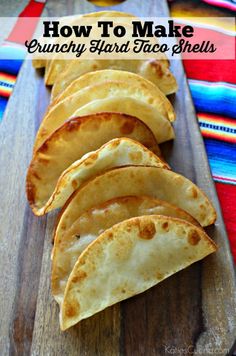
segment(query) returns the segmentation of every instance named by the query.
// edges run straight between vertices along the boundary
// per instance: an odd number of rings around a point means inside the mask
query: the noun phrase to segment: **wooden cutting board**
[[[173,63],[172,69],[177,78],[179,90],[176,96],[172,98],[177,113],[176,132],[176,141],[161,146],[166,157],[174,170],[181,173],[198,184],[212,200],[218,212],[218,218],[215,226],[208,229],[209,234],[220,247],[219,252],[180,272],[153,288],[142,294],[109,308],[63,333],[59,331],[58,308],[51,296],[50,287],[50,265],[51,239],[56,213],[40,218],[34,217],[28,206],[25,195],[25,177],[27,166],[30,161],[34,137],[49,98],[49,94],[43,83],[42,75],[33,69],[30,62],[25,61],[4,118],[0,126],[0,175],[1,197],[0,216],[1,220],[0,269],[1,282],[0,297],[0,355],[81,355],[85,356],[140,355],[224,355],[232,349],[236,333],[236,292],[234,271],[227,237],[213,181],[211,177],[204,147],[182,65],[178,60]],[[166,1],[146,0],[128,0],[122,4],[108,9],[127,11],[139,16],[158,16],[169,15]],[[47,0],[44,16],[53,16],[97,11],[101,9],[84,0],[76,1],[59,1]]]

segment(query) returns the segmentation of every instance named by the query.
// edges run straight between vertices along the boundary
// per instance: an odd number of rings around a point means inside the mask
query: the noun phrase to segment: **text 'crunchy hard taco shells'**
[[[72,193],[86,181],[107,170],[116,167],[130,165],[146,165],[167,168],[169,166],[152,152],[138,142],[127,138],[122,138],[114,139],[106,143],[95,151],[89,152],[87,148],[91,149],[91,143],[85,140],[85,134],[80,126],[81,133],[74,131],[78,138],[78,142],[68,140],[61,135],[60,142],[60,146],[57,145],[57,141],[50,140],[47,145],[47,149],[37,151],[34,156],[28,171],[27,182],[28,197],[31,198],[31,205],[33,210],[36,215],[42,215],[52,210],[63,206]],[[90,140],[95,148],[107,137],[104,131],[104,138],[99,140],[99,131],[93,131],[96,137],[90,137]],[[115,135],[114,130],[109,132],[110,137]],[[67,131],[61,131],[66,133],[67,137]],[[59,159],[56,159],[58,153]],[[83,138],[79,137],[83,134]],[[76,155],[78,160],[75,160]]]
[[[92,242],[103,232],[114,225],[124,220],[134,217],[145,215],[163,215],[175,217],[188,221],[196,226],[200,227],[197,221],[186,212],[166,202],[147,196],[128,196],[126,197],[118,197],[90,209],[79,217],[66,232],[62,239],[55,240],[54,243],[52,261],[52,293],[59,304],[61,304],[66,284],[69,276],[78,258],[88,245]]]
[[[122,167],[111,170],[91,180],[85,184],[73,194],[64,207],[59,218],[55,233],[56,238],[62,236],[65,232],[83,212],[94,206],[116,197],[131,195],[146,195],[154,197],[158,199],[166,201],[184,210],[194,217],[202,226],[207,226],[215,222],[216,216],[216,212],[213,206],[205,194],[192,182],[183,176],[166,169],[151,167]]]
[[[197,261],[216,251],[216,246],[203,230],[183,220],[163,216],[154,215],[133,218],[122,222],[105,231],[81,254],[69,277],[65,292],[60,315],[61,330],[65,330],[80,321],[120,301],[145,291],[170,276]]]
[[[130,55],[123,57],[122,54],[117,52],[112,54],[106,55],[104,54],[100,56],[90,53],[90,57],[77,59],[80,69],[84,66],[86,70],[85,72],[90,72],[91,65],[91,60],[94,60],[103,66],[99,69],[126,69],[121,66],[127,66],[127,63],[123,63],[129,61],[130,63],[128,67],[134,67],[136,61],[141,60],[146,63],[148,59],[154,60],[146,52],[146,55],[141,54],[141,58],[136,52],[136,56],[132,55],[132,49]],[[53,85],[59,76],[68,69],[68,60],[69,58],[59,53],[54,53],[49,61],[47,61],[45,76],[45,83],[48,85]],[[164,87],[168,83],[169,88],[173,77],[174,83],[176,85],[175,79],[169,70],[169,62],[166,55],[163,53],[159,52],[155,54],[155,63],[158,68],[153,75],[157,81],[157,86]],[[110,20],[117,25],[125,26],[126,31],[125,38],[117,38],[112,32],[109,37],[109,43],[121,45],[126,41],[130,42],[132,48],[134,48],[132,18],[125,17],[123,18],[119,18],[115,17]],[[91,27],[91,37],[99,39],[101,34],[96,25]],[[89,19],[81,19],[85,25],[86,24],[92,25],[97,23],[97,18],[91,18]],[[73,33],[71,37],[63,40],[68,44],[73,40],[76,41],[77,39]],[[90,38],[83,38],[81,42],[87,47],[90,43]],[[155,46],[158,42],[156,38],[149,38],[148,39],[151,44]],[[62,39],[58,38],[55,42],[62,43]],[[73,71],[77,71],[75,67]]]
[[[56,104],[44,117],[38,131],[34,147],[36,149],[46,140],[49,135],[73,115],[75,111],[94,100],[112,97],[129,97],[134,98],[150,105],[162,115],[167,118],[168,116],[166,109],[163,105],[163,99],[161,95],[157,95],[159,91],[155,93],[147,87],[143,87],[141,83],[127,85],[127,83],[119,81],[107,81],[88,86],[69,96]]]
[[[26,184],[28,200],[35,214],[40,215],[44,213],[44,207],[47,203],[55,188],[59,177],[71,164],[80,159],[87,153],[98,149],[105,143],[115,138],[123,137],[127,137],[139,142],[156,154],[160,154],[159,148],[152,133],[145,124],[135,118],[123,114],[101,113],[70,120],[51,135],[39,149],[35,152],[28,170]],[[129,141],[122,141],[126,148],[130,146],[133,153],[136,150],[140,152],[140,161],[126,157],[122,163],[129,161],[135,163],[142,162],[142,158],[144,158],[143,162],[164,165],[159,159],[137,143]],[[117,146],[117,141],[111,145],[112,149],[108,149],[109,153],[122,150],[121,146]],[[111,160],[106,153],[107,161],[112,165]],[[60,187],[66,183],[65,179]],[[88,158],[86,162],[93,161]],[[132,156],[137,158],[137,153]],[[73,184],[79,184],[79,180]],[[106,151],[105,147],[102,152]]]
[[[74,25],[78,25],[81,23],[81,19],[85,18],[93,18],[97,20],[99,19],[112,17],[114,18],[118,17],[122,17],[123,21],[124,21],[126,17],[131,19],[131,17],[135,18],[136,17],[132,15],[124,12],[114,11],[101,11],[97,12],[94,12],[86,14],[80,15],[65,16],[60,18],[60,24],[69,26],[68,25],[72,26]],[[49,64],[42,54],[42,58],[41,59],[38,53],[37,55],[37,59],[33,59],[32,63],[35,68],[43,68],[48,66]],[[40,43],[46,43],[45,38],[41,37],[40,39]],[[54,42],[55,44],[58,40],[59,39],[55,38]],[[52,38],[51,41],[52,43]]]

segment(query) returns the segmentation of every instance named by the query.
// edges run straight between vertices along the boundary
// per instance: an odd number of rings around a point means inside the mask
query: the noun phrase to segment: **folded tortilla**
[[[88,73],[76,79],[50,104],[49,109],[50,110],[58,103],[67,97],[75,93],[84,88],[92,85],[95,83],[97,84],[108,81],[113,81],[124,82],[126,86],[136,87],[136,91],[141,90],[141,95],[143,95],[142,89],[146,90],[156,98],[158,98],[158,110],[164,115],[166,114],[168,119],[171,121],[175,121],[175,113],[173,107],[170,102],[163,93],[153,83],[137,74],[125,71],[106,69],[108,70],[93,71],[95,72]],[[163,109],[159,108],[163,107]]]
[[[36,150],[47,138],[55,130],[73,115],[75,111],[94,100],[117,97],[116,98],[125,96],[130,97],[151,105],[159,113],[165,117],[169,117],[163,104],[163,99],[158,93],[154,94],[148,87],[144,88],[140,82],[127,85],[125,82],[113,81],[106,81],[86,87],[73,94],[61,101],[50,110],[45,116],[40,126],[36,137],[34,149]]]
[[[73,119],[67,122],[50,136],[40,148],[35,153],[29,166],[26,180],[27,196],[32,209],[36,215],[40,215],[44,212],[44,208],[53,193],[60,175],[73,163],[84,156],[87,153],[99,149],[102,145],[115,138],[127,137],[139,142],[156,154],[160,156],[160,150],[152,133],[144,123],[137,119],[126,115],[115,113],[101,113]],[[122,141],[126,147],[132,147],[131,151],[134,152],[137,148],[140,156],[134,154],[129,157],[124,155],[124,159],[123,163],[127,164],[129,160],[134,164],[142,161],[151,163],[162,164],[160,160],[149,152],[144,150],[138,143],[130,142]],[[96,151],[92,157],[99,156],[98,164],[105,168],[106,163],[100,161],[104,153],[108,164],[112,165],[112,157],[114,160],[114,164],[123,161],[118,156],[116,160],[114,156],[109,157],[113,149],[115,153],[122,151],[122,145],[120,148],[116,141],[109,146],[109,155],[106,147],[101,152],[101,158]],[[95,161],[88,158],[85,163],[92,162],[95,166]],[[70,182],[76,187],[79,182]],[[83,169],[83,172],[89,174],[87,170]],[[73,166],[68,169],[73,170]]]
[[[154,83],[164,94],[168,95],[177,91],[178,87],[175,77],[169,70],[169,63],[166,61],[153,59],[141,60],[118,60],[83,60],[76,59],[71,61],[66,60],[66,66],[64,70],[56,74],[56,80],[53,86],[52,93],[52,98],[54,99],[65,90],[68,85],[72,83],[72,81],[85,74],[94,71],[106,69],[124,70],[138,74]]]
[[[214,223],[216,219],[216,212],[212,204],[207,197],[204,192],[199,189],[195,184],[183,176],[172,171],[160,168],[152,167],[124,167],[113,169],[102,174],[84,184],[81,188],[75,191],[61,211],[59,216],[57,225],[55,231],[54,239],[61,238],[79,216],[87,210],[106,201],[120,196],[137,195],[147,195],[162,200],[166,201],[184,210],[194,217],[202,226],[207,226]]]
[[[73,151],[70,143],[69,138],[63,141],[63,136],[60,137],[60,149],[58,148],[57,141],[51,140],[48,144],[46,150],[38,150],[35,154],[29,167],[27,177],[27,188],[28,194],[31,198],[31,205],[33,210],[36,215],[42,215],[52,210],[62,207],[73,192],[81,186],[86,181],[107,170],[115,167],[131,165],[146,165],[167,168],[169,166],[152,152],[138,142],[128,138],[120,138],[114,139],[106,143],[101,147],[98,145],[103,141],[106,136],[99,141],[99,132],[94,130],[94,135],[89,135],[94,149],[98,147],[97,151],[88,152],[91,148],[91,144],[85,139],[86,134],[81,127],[82,132],[76,132],[78,143],[73,146]],[[117,135],[114,131],[109,133],[111,137]],[[35,194],[32,200],[32,190]],[[56,159],[57,151],[59,159]],[[59,153],[62,146],[63,150]],[[80,138],[83,134],[83,139]]]
[[[122,113],[136,117],[142,121],[150,128],[154,135],[156,139],[158,144],[174,139],[175,135],[174,130],[170,122],[165,118],[150,105],[136,99],[128,97],[120,97],[116,98],[112,98],[100,99],[92,101],[76,111],[73,116],[77,117],[83,115],[85,115],[102,112],[111,112]]]
[[[177,272],[187,267],[197,261],[216,251],[217,247],[204,231],[188,222],[179,219],[158,215],[149,215],[130,219],[119,223],[104,232],[92,243],[88,246],[80,256],[71,273],[66,288],[60,314],[60,326],[63,331],[84,319],[87,318],[111,305],[143,292]]]
[[[78,258],[88,245],[96,239],[100,234],[114,225],[124,220],[134,217],[145,215],[163,215],[175,217],[188,221],[196,226],[200,227],[197,221],[186,212],[166,202],[147,196],[128,196],[126,197],[118,197],[90,209],[79,217],[66,232],[62,239],[54,241],[54,245],[52,257],[52,293],[59,304],[63,302],[63,295],[68,278]]]

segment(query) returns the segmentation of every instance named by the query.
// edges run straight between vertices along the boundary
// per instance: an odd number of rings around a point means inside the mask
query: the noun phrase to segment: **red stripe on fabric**
[[[190,60],[192,61],[185,60],[184,63],[185,70],[188,78],[212,82],[228,82],[236,85],[236,60],[219,60],[221,61],[213,60]]]
[[[220,28],[217,30],[205,27],[192,26],[194,27],[194,37],[188,38],[188,42],[192,45],[195,45],[209,41],[214,44],[217,49],[217,53],[213,57],[211,53],[204,52],[204,60],[215,58],[217,58],[213,60],[222,59],[235,59],[235,47],[236,43],[235,36],[220,32]],[[199,52],[198,53],[192,52],[188,52],[184,51],[186,52],[182,52],[182,58],[189,60],[202,60],[203,54]],[[181,24],[179,25],[182,27],[185,25]],[[175,22],[178,23],[178,21]]]
[[[199,119],[206,120],[214,123],[214,122],[219,124],[224,123],[222,124],[228,125],[234,127],[236,127],[236,120],[234,119],[230,119],[230,118],[218,115],[206,113],[200,112],[196,114],[197,115]]]
[[[0,96],[7,98],[9,98],[12,92],[12,88],[10,91],[6,90],[0,88]]]
[[[236,143],[236,120],[221,116],[212,114],[204,113],[197,113],[197,115],[200,125],[200,129],[202,134],[204,138],[210,138],[217,139],[223,141],[232,143]],[[204,125],[214,125],[217,127],[212,128]],[[231,129],[235,131],[233,132],[229,132],[226,130]]]
[[[224,135],[220,132],[214,132],[200,127],[200,128],[202,135],[204,138],[215,139],[231,143],[236,143],[236,138],[229,135]]]
[[[28,4],[20,14],[19,17],[39,17],[41,14],[45,5],[45,3],[39,2],[33,1],[35,0],[30,0]]]
[[[16,81],[16,76],[12,75],[11,75],[7,73],[0,72],[0,80],[4,80],[9,81],[13,83]]]
[[[9,41],[21,44],[24,44],[26,40],[30,40],[32,37],[34,33],[39,19],[38,18],[41,14],[45,5],[45,3],[40,3],[33,0],[31,0],[28,4],[20,14],[18,19],[13,29],[7,39]],[[26,23],[25,17],[30,18]]]
[[[216,182],[216,187],[223,215],[224,220],[230,243],[232,253],[233,253],[235,264],[236,262],[236,223],[235,225],[236,219],[236,186],[219,183]]]

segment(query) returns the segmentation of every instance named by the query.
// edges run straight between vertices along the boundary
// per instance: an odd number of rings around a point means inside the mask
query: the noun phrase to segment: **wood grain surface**
[[[38,218],[33,215],[28,206],[25,195],[25,177],[27,166],[30,161],[34,136],[49,99],[49,93],[43,83],[42,73],[34,71],[30,62],[26,61],[23,66],[0,128],[0,184],[1,188],[0,225],[1,240],[0,249],[0,355],[58,355],[107,356],[128,355],[133,356],[150,355],[225,355],[231,353],[236,333],[236,291],[234,270],[226,234],[216,193],[209,169],[204,147],[182,65],[178,60],[172,64],[172,69],[177,78],[179,89],[177,95],[172,98],[177,114],[175,126],[177,136],[175,142],[162,145],[163,153],[174,170],[183,174],[198,184],[212,200],[218,212],[218,218],[215,226],[208,229],[208,233],[220,247],[218,252],[182,271],[144,293],[111,307],[65,332],[59,332],[58,308],[51,295],[50,286],[50,267],[51,237],[56,216],[53,212],[46,217]],[[155,1],[128,0],[122,4],[108,8],[131,12],[139,16],[158,16],[169,15],[165,1]],[[101,9],[84,0],[76,1],[66,1],[48,0],[44,13],[45,17],[88,12]]]

